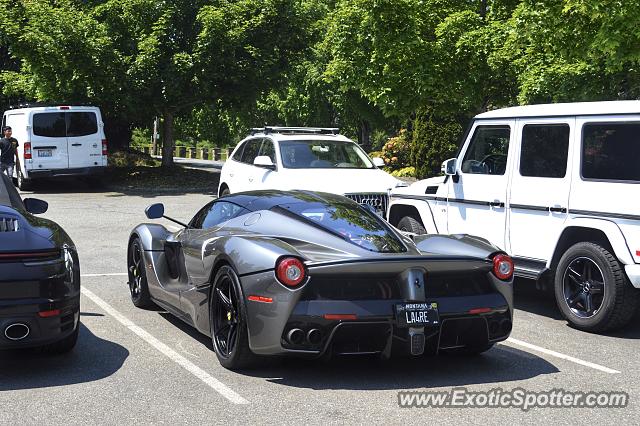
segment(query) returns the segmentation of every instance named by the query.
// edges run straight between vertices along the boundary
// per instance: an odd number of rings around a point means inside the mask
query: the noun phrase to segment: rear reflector
[[[273,299],[269,297],[259,296],[251,295],[246,298],[250,301],[266,303],[272,303],[273,301]]]
[[[51,310],[38,312],[38,316],[42,318],[46,318],[60,315],[61,312],[60,309],[54,309],[56,310]]]
[[[25,142],[23,146],[24,148],[24,159],[32,159],[32,153],[31,142]]]
[[[490,308],[476,308],[468,311],[469,314],[479,314],[492,312],[492,309]]]
[[[640,250],[636,250],[636,256],[640,256]]]
[[[357,318],[355,314],[324,314],[324,319],[329,320],[356,320]]]

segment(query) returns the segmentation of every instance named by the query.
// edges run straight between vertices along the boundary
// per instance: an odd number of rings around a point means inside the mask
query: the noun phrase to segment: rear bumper
[[[92,166],[94,167],[77,168],[55,169],[41,169],[27,170],[25,178],[29,179],[48,178],[54,177],[77,176],[92,176],[101,175],[105,173],[107,166]]]
[[[328,351],[341,354],[374,353],[389,354],[392,349],[401,348],[401,352],[416,354],[409,346],[416,334],[424,341],[424,350],[419,352],[436,353],[440,350],[461,347],[481,347],[506,339],[510,335],[513,311],[512,282],[499,281],[488,272],[486,276],[487,287],[477,294],[455,295],[453,288],[447,295],[430,286],[436,281],[433,276],[421,282],[420,268],[409,267],[398,274],[398,291],[383,291],[381,297],[363,297],[352,299],[336,297],[332,294],[326,293],[311,297],[304,287],[323,285],[342,288],[341,276],[319,282],[322,271],[309,269],[313,280],[302,288],[291,290],[276,281],[272,271],[241,277],[248,317],[249,345],[254,354],[272,355],[289,353],[310,356],[319,356]],[[436,326],[409,328],[399,326],[394,309],[396,304],[413,302],[437,303],[440,323]],[[292,342],[289,332],[298,328],[297,334],[304,337],[298,342]],[[249,300],[248,296],[263,296],[272,302]],[[369,273],[374,272],[376,265],[368,265]],[[346,319],[333,315],[349,315]],[[372,279],[371,287],[378,284]]]
[[[0,263],[0,349],[7,349],[42,346],[59,340],[71,334],[77,326],[79,320],[80,288],[79,269],[74,267],[73,273],[68,272],[63,258],[54,261],[26,263]],[[56,311],[52,316],[44,317],[38,313]],[[7,331],[8,326],[13,329],[13,333]],[[18,330],[25,330],[25,337]],[[11,326],[18,324],[17,329]]]

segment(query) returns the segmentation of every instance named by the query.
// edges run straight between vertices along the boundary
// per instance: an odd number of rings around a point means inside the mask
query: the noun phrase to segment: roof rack
[[[288,134],[326,134],[337,135],[339,131],[339,128],[332,128],[310,127],[288,127],[270,126],[266,126],[261,128],[251,128],[251,134],[253,135],[257,133],[262,133],[267,134],[271,133]]]

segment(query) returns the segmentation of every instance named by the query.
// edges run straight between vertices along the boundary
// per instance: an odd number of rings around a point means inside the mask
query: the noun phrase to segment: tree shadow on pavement
[[[81,323],[80,333],[76,347],[71,352],[61,355],[48,355],[34,349],[23,349],[0,352],[0,391],[43,388],[89,382],[99,380],[110,376],[119,370],[129,355],[129,351],[121,345],[98,337]]]

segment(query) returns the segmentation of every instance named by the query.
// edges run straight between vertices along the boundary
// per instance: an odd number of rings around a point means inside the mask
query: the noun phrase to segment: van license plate
[[[52,150],[50,149],[41,150],[43,149],[39,150],[38,151],[38,157],[52,157]]]
[[[396,318],[398,327],[414,327],[435,326],[439,325],[439,316],[437,303],[433,302],[429,302],[425,303],[410,303],[396,304],[395,306]]]

